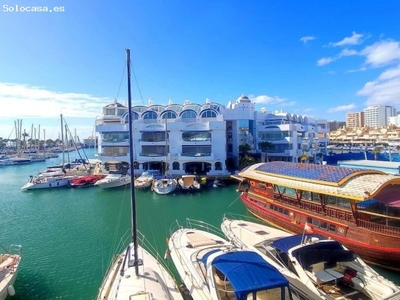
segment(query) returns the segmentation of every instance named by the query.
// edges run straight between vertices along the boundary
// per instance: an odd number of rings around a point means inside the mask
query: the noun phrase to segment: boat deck
[[[370,298],[364,294],[345,284],[339,281],[338,280],[337,284],[333,283],[324,283],[321,287],[322,290],[335,299],[340,300],[369,300]]]

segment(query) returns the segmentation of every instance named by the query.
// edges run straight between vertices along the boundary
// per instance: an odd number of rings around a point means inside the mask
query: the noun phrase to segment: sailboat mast
[[[65,160],[65,155],[64,151],[65,147],[64,142],[64,135],[63,131],[64,129],[63,120],[63,116],[64,115],[60,114],[61,122],[61,136],[62,152],[62,164],[64,168]]]
[[[132,224],[132,240],[134,244],[134,252],[135,270],[136,276],[140,276],[139,275],[138,249],[137,236],[136,208],[135,190],[134,183],[134,168],[133,135],[133,131],[132,114],[131,110],[132,106],[131,91],[131,74],[130,63],[131,65],[130,58],[130,49],[126,49],[127,61],[127,69],[128,83],[127,81],[128,89],[128,111],[129,133],[129,151],[131,183],[131,204],[132,214],[131,218]]]

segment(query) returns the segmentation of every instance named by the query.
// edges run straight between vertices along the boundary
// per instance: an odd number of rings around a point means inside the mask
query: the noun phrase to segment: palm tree
[[[374,155],[374,159],[377,160],[378,156],[378,155],[383,149],[383,147],[381,146],[377,146],[372,150],[374,151],[372,151]]]
[[[265,152],[265,161],[269,162],[268,161],[268,149],[269,149],[273,148],[274,144],[268,141],[264,141],[262,142],[261,142],[257,145],[259,146],[261,150]]]

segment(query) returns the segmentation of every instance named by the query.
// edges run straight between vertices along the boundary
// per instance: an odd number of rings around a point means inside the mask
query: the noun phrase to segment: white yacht
[[[183,228],[178,222],[171,229],[171,233],[168,244],[168,253],[171,257],[181,278],[190,294],[193,300],[213,300],[234,299],[238,300],[255,299],[273,300],[278,299],[299,299],[292,296],[287,279],[275,268],[254,251],[241,249],[233,245],[222,237],[222,232],[211,225],[200,221],[187,219],[187,223]]]
[[[336,241],[308,233],[313,228],[308,225],[303,234],[296,235],[262,224],[244,219],[224,217],[221,228],[227,238],[239,247],[255,251],[263,256],[265,260],[276,266],[289,281],[293,291],[303,299],[328,299],[332,300],[337,299],[345,300],[356,299],[379,299],[400,299],[400,288],[380,275],[357,256]]]

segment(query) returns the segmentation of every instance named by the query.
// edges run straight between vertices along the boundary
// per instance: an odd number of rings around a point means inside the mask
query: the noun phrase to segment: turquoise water
[[[95,187],[77,189],[63,188],[46,190],[24,191],[19,190],[27,181],[30,175],[34,175],[48,166],[58,163],[61,159],[52,159],[45,162],[16,166],[1,166],[0,171],[0,185],[2,192],[0,198],[1,211],[0,226],[0,241],[1,245],[22,244],[23,256],[19,274],[15,286],[17,294],[13,299],[94,299],[112,256],[116,252],[122,237],[130,235],[130,190],[125,188],[109,190],[105,190]],[[137,221],[139,229],[163,256],[166,249],[166,239],[169,234],[170,225],[176,220],[183,221],[187,218],[200,219],[218,226],[225,212],[247,214],[235,190],[235,186],[222,188],[210,189],[194,194],[158,195],[150,191],[138,191],[136,195],[138,216]]]
[[[94,299],[113,254],[121,252],[117,248],[123,238],[130,234],[130,190],[125,188],[109,190],[105,190],[95,187],[76,189],[65,188],[33,191],[21,191],[20,187],[26,183],[30,175],[34,175],[47,166],[59,163],[61,159],[52,159],[45,162],[16,166],[0,166],[0,186],[2,192],[0,198],[1,211],[0,226],[0,241],[1,245],[22,244],[23,257],[19,275],[15,285],[17,294],[13,299],[29,300],[34,299]],[[246,214],[246,210],[239,199],[234,186],[205,190],[195,194],[158,195],[149,191],[137,191],[138,228],[162,255],[166,249],[166,242],[171,224],[176,220],[183,222],[186,218],[199,219],[219,227],[224,213]],[[393,273],[378,269],[382,274],[400,284],[400,277]],[[89,158],[94,153],[88,153]]]

